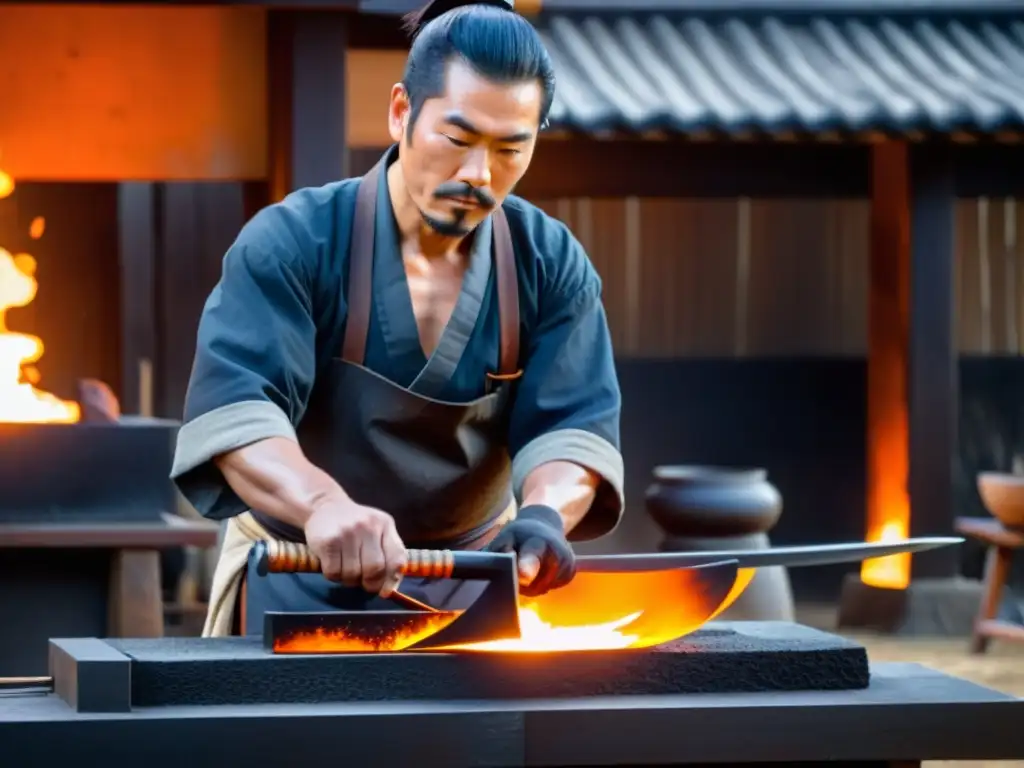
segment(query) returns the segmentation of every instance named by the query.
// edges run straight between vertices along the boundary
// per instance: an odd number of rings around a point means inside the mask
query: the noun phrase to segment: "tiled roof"
[[[804,17],[736,15],[732,18],[661,14],[580,14],[541,15],[536,22],[554,59],[557,73],[557,92],[551,115],[551,128],[586,131],[757,132],[889,131],[986,132],[1024,128],[1024,16],[988,18],[837,16]]]

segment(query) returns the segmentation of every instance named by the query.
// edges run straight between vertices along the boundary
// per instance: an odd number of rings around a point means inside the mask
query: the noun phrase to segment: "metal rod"
[[[49,676],[16,676],[14,677],[0,677],[0,687],[13,687],[35,685],[53,685],[53,678]]]
[[[394,601],[411,609],[434,613],[439,613],[439,610],[404,593],[396,589],[389,598]]]
[[[49,676],[18,676],[14,677],[0,677],[0,696],[26,695],[51,693],[54,689],[54,679]]]

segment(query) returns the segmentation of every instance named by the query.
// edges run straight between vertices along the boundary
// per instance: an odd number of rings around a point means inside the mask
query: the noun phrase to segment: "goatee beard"
[[[451,220],[444,220],[425,213],[421,213],[422,218],[428,227],[436,233],[444,237],[459,237],[464,236],[470,233],[472,228],[464,224],[464,216],[457,214],[455,218]]]

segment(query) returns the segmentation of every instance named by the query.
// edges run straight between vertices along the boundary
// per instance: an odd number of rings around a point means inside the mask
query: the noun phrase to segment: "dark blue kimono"
[[[269,437],[295,438],[317,379],[341,350],[347,314],[348,253],[358,180],[352,179],[300,191],[258,213],[243,229],[224,259],[222,278],[209,298],[200,321],[195,358],[172,475],[182,492],[203,515],[222,520],[247,510],[211,461],[217,455]],[[523,481],[534,468],[554,460],[572,461],[593,470],[604,480],[591,510],[570,537],[582,541],[606,534],[615,527],[623,509],[623,469],[619,446],[620,396],[599,278],[583,249],[565,225],[523,200],[512,196],[504,202],[516,257],[519,288],[522,375],[509,406],[507,438],[515,497],[520,499]],[[421,349],[390,203],[378,207],[373,279],[374,297],[365,358],[365,367],[406,388],[429,387],[420,393],[442,401],[463,403],[485,394],[484,371],[495,370],[500,349],[495,276],[486,274],[478,295],[461,296],[452,323],[464,323],[464,344],[443,377],[419,377],[429,362]],[[488,237],[477,237],[473,250],[487,248]]]

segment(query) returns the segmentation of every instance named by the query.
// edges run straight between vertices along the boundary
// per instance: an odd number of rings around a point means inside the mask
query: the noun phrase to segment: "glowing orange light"
[[[39,371],[32,365],[42,357],[44,348],[42,340],[31,335],[9,331],[5,323],[7,310],[28,305],[35,297],[38,286],[35,276],[36,260],[28,254],[11,255],[7,250],[0,248],[0,422],[55,422],[66,423],[77,422],[81,416],[78,403],[63,401],[50,393],[37,389],[34,385],[39,382]],[[9,196],[15,188],[13,179],[0,169],[0,199]],[[41,236],[42,227],[36,226]]]
[[[861,580],[866,584],[880,588],[897,589],[904,589],[909,586],[911,574],[911,555],[906,553],[865,560],[861,568]],[[884,522],[878,530],[869,532],[868,541],[899,541],[909,537],[908,520],[904,518]]]

